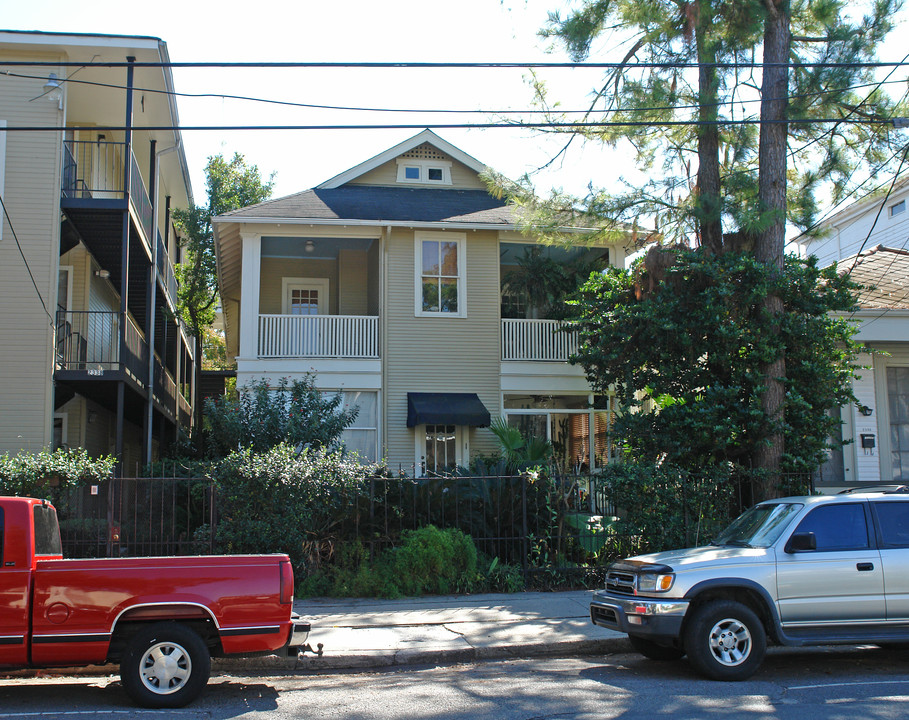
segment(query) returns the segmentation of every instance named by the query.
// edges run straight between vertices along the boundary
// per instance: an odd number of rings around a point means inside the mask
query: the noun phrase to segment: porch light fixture
[[[94,274],[101,279],[108,279],[110,276],[110,272],[105,269],[98,269]]]
[[[62,86],[58,79],[56,73],[50,73],[46,82],[43,86],[43,95],[53,102],[56,102],[59,110],[63,110],[63,93]]]
[[[311,253],[315,250],[315,246],[313,241],[311,240],[306,240],[304,247],[305,252],[310,253]]]
[[[867,417],[871,416],[873,413],[873,409],[863,404],[858,404],[858,410],[861,415]]]

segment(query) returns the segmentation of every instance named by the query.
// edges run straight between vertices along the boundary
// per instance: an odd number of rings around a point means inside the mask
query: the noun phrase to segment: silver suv
[[[718,680],[741,680],[753,675],[762,661],[768,641],[789,646],[895,642],[909,641],[909,495],[901,488],[880,491],[778,499],[758,504],[739,517],[708,546],[643,555],[616,562],[608,567],[605,590],[594,593],[590,610],[593,624],[627,633],[634,648],[651,659],[674,660],[685,655],[701,674]]]

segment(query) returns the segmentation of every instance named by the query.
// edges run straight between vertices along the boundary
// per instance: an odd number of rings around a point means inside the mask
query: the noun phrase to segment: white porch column
[[[255,360],[258,356],[258,328],[260,284],[261,248],[261,235],[257,233],[241,233],[242,251],[241,289],[239,350],[240,354],[238,360]]]

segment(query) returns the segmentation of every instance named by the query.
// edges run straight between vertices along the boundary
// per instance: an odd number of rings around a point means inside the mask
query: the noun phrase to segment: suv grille
[[[608,591],[620,594],[635,595],[636,576],[632,573],[615,571],[609,571],[606,577],[606,589]]]

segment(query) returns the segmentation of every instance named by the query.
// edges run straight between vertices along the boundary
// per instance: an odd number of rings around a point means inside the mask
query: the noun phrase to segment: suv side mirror
[[[792,553],[806,551],[813,551],[817,549],[816,537],[814,532],[796,532],[791,537],[785,549],[785,552]]]

